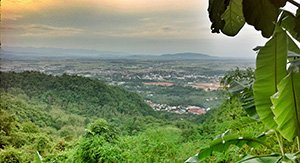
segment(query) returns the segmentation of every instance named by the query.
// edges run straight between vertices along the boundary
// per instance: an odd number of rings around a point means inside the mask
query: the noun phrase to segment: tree
[[[71,155],[70,162],[89,162],[93,163],[104,162],[116,162],[122,160],[121,155],[120,157],[121,150],[117,145],[117,134],[115,130],[106,120],[102,119],[99,119],[93,122],[94,123],[89,124],[85,134],[79,141],[78,145],[76,146],[74,150],[75,150],[73,155]]]
[[[210,21],[212,22],[211,29],[213,33],[222,33],[229,36],[233,36],[237,35],[246,22],[257,30],[261,32],[262,36],[271,39],[262,47],[256,48],[258,52],[256,61],[255,78],[253,89],[255,108],[261,122],[270,129],[275,130],[280,148],[282,154],[271,155],[267,157],[269,160],[276,161],[288,160],[291,161],[299,160],[300,146],[300,54],[300,50],[296,43],[300,41],[300,4],[293,0],[209,0],[209,7],[208,9]],[[222,149],[226,150],[231,144],[240,145],[247,144],[251,146],[260,141],[257,139],[244,139],[246,137],[224,136],[214,141],[209,148],[201,150],[197,157],[204,158],[210,155],[213,151]],[[282,137],[291,142],[297,142],[298,146],[297,152],[292,154],[285,154]],[[281,8],[290,3],[297,7],[298,9],[296,14]],[[248,157],[240,162],[258,161],[258,159],[264,161],[265,157]]]
[[[246,70],[242,70],[237,67],[235,70],[228,71],[221,80],[220,82],[223,86],[229,93],[229,97],[231,98],[235,98],[237,97],[241,103],[242,106],[249,116],[255,119],[259,118],[257,116],[253,94],[253,90],[254,76],[254,70],[251,68],[247,68]]]
[[[0,149],[3,149],[8,143],[9,145],[9,136],[11,135],[12,131],[12,130],[15,126],[15,118],[14,116],[9,114],[0,108]]]

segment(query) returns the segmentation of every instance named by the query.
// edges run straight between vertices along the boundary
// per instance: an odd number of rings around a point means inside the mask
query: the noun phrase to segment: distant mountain
[[[176,53],[174,54],[164,54],[160,56],[161,59],[165,59],[182,60],[190,60],[207,59],[217,59],[218,57],[211,56],[206,54],[196,53]]]
[[[153,55],[133,55],[126,58],[128,59],[138,59],[155,60],[208,60],[221,59],[221,58],[200,53],[193,53],[188,52],[184,53],[179,53],[171,54]]]
[[[44,48],[22,47],[5,47],[0,50],[0,59],[17,60],[40,60],[47,59],[45,60],[68,59],[116,59],[139,60],[208,60],[221,59],[221,58],[205,54],[188,52],[182,53],[169,54],[155,55],[145,55],[141,54],[137,55],[128,54],[128,53],[108,51],[103,51],[84,49],[72,49],[50,48]]]

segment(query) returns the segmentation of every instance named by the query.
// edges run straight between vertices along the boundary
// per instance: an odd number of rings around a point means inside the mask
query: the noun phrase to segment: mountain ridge
[[[1,53],[0,57],[3,59],[14,60],[20,59],[24,60],[37,59],[79,59],[90,59],[88,58],[97,59],[118,59],[151,60],[192,60],[197,59],[195,60],[206,59],[220,59],[220,57],[212,56],[207,54],[192,52],[171,53],[157,55],[133,54],[125,53],[121,52],[107,51],[102,51],[86,49],[71,49],[49,48],[43,48],[21,47],[5,47],[1,49]]]
[[[198,53],[190,52],[184,52],[182,53],[167,54],[163,54],[159,56],[165,58],[169,58],[172,57],[170,58],[181,59],[215,59],[219,57],[212,56],[207,54]]]

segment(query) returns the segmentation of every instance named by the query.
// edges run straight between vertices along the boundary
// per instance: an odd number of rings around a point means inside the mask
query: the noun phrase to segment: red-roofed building
[[[187,109],[188,112],[194,114],[201,115],[206,113],[205,109],[201,108],[202,107],[192,106],[188,106]]]

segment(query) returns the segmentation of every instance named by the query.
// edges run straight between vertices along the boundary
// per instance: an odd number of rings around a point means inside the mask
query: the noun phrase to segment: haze
[[[242,30],[240,34],[236,37],[232,38],[219,34],[212,34],[210,31],[210,24],[207,11],[208,4],[208,0],[142,0],[144,1],[136,0],[5,0],[1,2],[2,11],[1,34],[3,47],[44,47],[63,48],[92,49],[104,51],[113,51],[136,54],[157,54],[187,52],[198,52],[218,56],[235,56],[249,58],[254,58],[255,54],[252,50],[255,46],[264,44],[265,40],[260,36],[260,32],[255,31],[253,27],[248,27]]]

